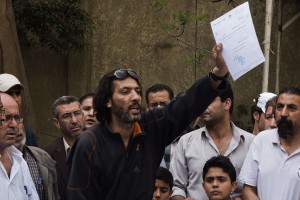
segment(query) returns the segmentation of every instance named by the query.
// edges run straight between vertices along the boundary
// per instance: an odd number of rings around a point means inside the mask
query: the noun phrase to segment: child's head
[[[161,167],[158,168],[156,176],[154,191],[153,194],[153,200],[167,200],[171,197],[173,184],[173,177],[171,173],[168,169]]]
[[[236,177],[236,172],[234,167],[230,160],[227,157],[220,155],[219,156],[213,157],[206,162],[203,169],[203,187],[206,193],[210,200],[223,200],[230,199],[230,194],[235,190],[237,186]]]

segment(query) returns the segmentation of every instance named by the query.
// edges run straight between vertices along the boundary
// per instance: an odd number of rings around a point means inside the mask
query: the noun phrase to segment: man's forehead
[[[115,90],[121,89],[124,88],[136,88],[140,87],[135,79],[133,79],[129,77],[125,78],[127,79],[120,80],[118,79],[113,81],[114,86]]]
[[[73,102],[69,104],[62,104],[57,106],[57,111],[61,113],[64,113],[69,111],[72,112],[75,110],[79,110],[80,109],[80,105],[79,102]]]
[[[300,96],[295,94],[285,93],[279,95],[276,103],[279,104],[277,103],[286,104],[300,104]]]
[[[167,90],[159,90],[161,91],[151,92],[149,93],[149,97],[155,98],[156,97],[161,97],[168,98],[169,101],[170,99],[169,94]]]
[[[4,107],[12,106],[16,106],[18,109],[19,107],[17,103],[14,98],[9,95],[5,93],[2,93],[0,94],[1,98],[1,103],[3,106]]]

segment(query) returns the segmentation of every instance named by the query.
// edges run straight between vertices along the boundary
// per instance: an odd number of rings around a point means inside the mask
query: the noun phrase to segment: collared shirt
[[[11,170],[10,176],[8,176],[6,170],[0,161],[0,191],[1,200],[40,200],[36,190],[29,171],[26,161],[22,158],[22,153],[13,146],[9,146],[6,150],[13,164]]]
[[[279,135],[278,137],[277,129],[270,129],[262,132],[256,136],[249,150],[249,152],[246,158],[239,177],[239,181],[248,185],[255,186],[256,185],[259,199],[264,200],[278,199],[283,200],[300,200],[300,147],[290,155],[288,155],[284,148],[280,144]]]
[[[63,136],[63,141],[66,154],[67,155],[71,148],[66,141],[64,137]]]
[[[182,136],[176,148],[176,151],[171,161],[170,171],[172,172],[174,179],[174,183],[173,192],[172,196],[179,195],[186,197],[191,197],[197,200],[209,200],[202,186],[203,179],[202,178],[202,172],[205,162],[209,159],[214,156],[220,155],[219,151],[213,140],[205,127],[202,128],[194,131]],[[253,135],[237,127],[232,123],[231,123],[233,134],[230,144],[224,155],[225,156],[229,157],[235,168],[238,175],[241,168],[245,157],[252,141],[254,137]]]
[[[35,159],[26,149],[26,147],[25,147],[23,152],[23,156],[25,160],[26,161],[29,168],[30,173],[34,183],[39,196],[40,200],[43,200],[44,198],[43,192],[44,190],[43,183],[43,179],[40,171],[38,167],[37,161]]]

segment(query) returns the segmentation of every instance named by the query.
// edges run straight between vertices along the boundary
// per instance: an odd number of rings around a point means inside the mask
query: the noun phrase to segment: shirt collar
[[[239,141],[243,142],[245,141],[245,137],[237,128],[234,124],[235,123],[231,122],[231,126],[233,131],[233,139],[238,142],[241,142]],[[203,130],[201,134],[203,139],[205,137],[207,138],[211,138],[207,129],[205,125],[204,130],[204,132]]]
[[[66,141],[64,137],[63,138],[63,142],[66,154],[67,154],[69,148],[71,148]]]

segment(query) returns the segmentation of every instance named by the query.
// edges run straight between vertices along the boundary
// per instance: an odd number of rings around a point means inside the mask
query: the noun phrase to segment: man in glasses
[[[153,194],[153,189],[156,172],[164,154],[165,147],[173,141],[177,136],[181,134],[188,125],[203,112],[222,90],[226,80],[228,70],[221,53],[222,45],[220,44],[213,48],[214,55],[217,65],[210,74],[210,76],[206,76],[198,81],[189,89],[184,93],[161,109],[156,109],[141,113],[142,89],[138,75],[134,71],[128,70],[116,70],[106,74],[101,78],[94,97],[95,109],[97,113],[96,117],[101,124],[95,126],[81,134],[71,151],[68,161],[71,165],[71,169],[68,187],[68,199],[72,200],[83,199],[87,199],[91,200],[96,199],[128,199],[132,200],[151,199]]]
[[[1,120],[2,124],[0,127],[0,160],[1,164],[0,171],[0,193],[1,199],[14,200],[18,199],[27,200],[38,200],[39,198],[29,171],[28,166],[22,156],[21,152],[12,145],[15,143],[19,123],[23,120],[19,113],[19,107],[16,101],[9,95],[4,93],[0,93],[1,100],[3,104],[5,111],[4,116],[1,116]]]
[[[22,104],[22,91],[24,90],[24,86],[21,83],[15,76],[11,74],[3,73],[4,74],[0,74],[0,92],[3,92],[8,94],[12,96],[18,104],[20,108]],[[31,146],[38,146],[38,144],[36,136],[26,125],[25,127],[25,131],[27,140],[26,141],[26,145]]]
[[[55,100],[51,108],[53,119],[54,125],[59,129],[62,134],[62,137],[55,141],[44,149],[50,154],[50,156],[57,162],[56,166],[58,187],[59,195],[61,200],[66,200],[66,191],[68,180],[69,175],[69,171],[65,161],[67,154],[77,138],[81,134],[83,130],[83,114],[81,109],[80,104],[77,98],[73,96],[63,96]]]

